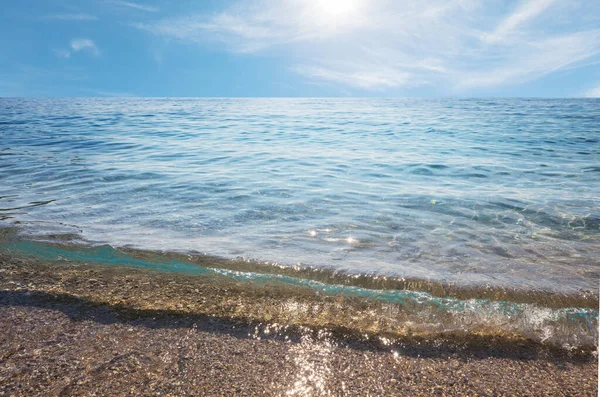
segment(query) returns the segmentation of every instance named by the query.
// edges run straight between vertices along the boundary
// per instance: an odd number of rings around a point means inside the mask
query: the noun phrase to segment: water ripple
[[[562,290],[596,289],[600,240],[600,142],[596,126],[600,124],[600,104],[593,100],[558,100],[280,99],[0,99],[0,220],[5,224],[18,224],[24,234],[54,234],[65,222],[76,226],[84,240],[151,249],[206,252],[227,257],[242,256],[294,265],[298,263],[361,273],[440,279],[461,283],[493,284]]]

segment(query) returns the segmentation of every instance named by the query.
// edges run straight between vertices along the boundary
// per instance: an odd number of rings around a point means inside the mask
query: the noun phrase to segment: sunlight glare
[[[358,0],[317,0],[317,5],[322,13],[331,16],[344,16],[356,12],[358,7]]]

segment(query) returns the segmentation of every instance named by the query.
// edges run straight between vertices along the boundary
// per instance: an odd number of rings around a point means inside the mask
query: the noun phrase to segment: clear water
[[[182,252],[198,252],[230,258],[241,257],[284,264],[323,267],[355,273],[407,277],[454,282],[564,291],[597,290],[600,264],[600,100],[447,99],[0,99],[0,218],[4,225],[17,225],[22,233],[52,240],[65,233],[88,243]]]
[[[270,320],[276,328],[279,321],[290,321],[289,315],[296,320],[308,314],[308,325],[315,325],[315,318],[328,324],[340,324],[335,314],[343,310],[351,316],[343,318],[343,325],[355,329],[366,322],[371,330],[403,337],[426,335],[430,336],[451,333],[458,336],[466,331],[485,332],[509,332],[536,341],[562,347],[567,350],[580,349],[597,351],[598,331],[598,307],[545,307],[538,302],[530,303],[485,299],[457,299],[453,297],[439,297],[420,291],[389,289],[375,289],[320,282],[315,280],[279,275],[230,270],[220,267],[204,267],[177,259],[156,257],[143,259],[114,249],[108,246],[82,247],[68,249],[33,242],[22,241],[0,243],[0,249],[13,253],[26,253],[29,258],[33,257],[48,261],[85,263],[90,266],[101,265],[111,265],[135,267],[163,272],[175,272],[198,276],[220,276],[210,280],[214,284],[226,279],[235,280],[244,285],[263,286],[274,282],[278,284],[281,303],[274,312],[272,306],[267,309],[271,316]],[[321,294],[358,298],[362,301],[377,302],[382,306],[366,308],[359,305],[352,306],[352,301],[342,304],[337,300],[332,308],[318,298]],[[280,289],[282,286],[301,287],[315,291],[317,298],[297,300],[293,290]],[[265,308],[259,307],[259,312],[264,313]],[[244,306],[245,311],[252,311],[249,307]]]

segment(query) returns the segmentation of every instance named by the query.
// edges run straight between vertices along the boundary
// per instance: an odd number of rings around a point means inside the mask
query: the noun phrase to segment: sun
[[[337,17],[340,16],[347,16],[356,12],[358,8],[359,4],[359,0],[317,0],[317,7],[319,8],[320,12],[326,15]]]

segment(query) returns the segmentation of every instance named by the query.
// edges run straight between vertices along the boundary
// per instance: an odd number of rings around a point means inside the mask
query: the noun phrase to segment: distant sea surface
[[[17,227],[21,234],[36,240],[70,241],[163,251],[206,254],[229,258],[244,258],[290,266],[308,266],[365,275],[406,277],[463,284],[563,291],[598,290],[600,263],[600,100],[472,99],[0,99],[0,225]]]

